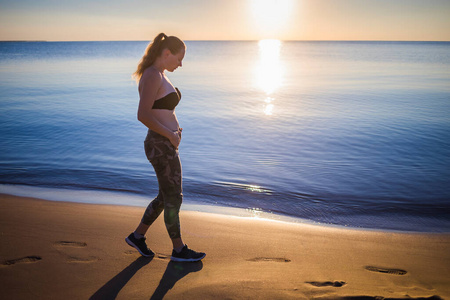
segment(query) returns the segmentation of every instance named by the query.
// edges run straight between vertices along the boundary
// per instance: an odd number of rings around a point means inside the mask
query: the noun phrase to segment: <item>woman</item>
[[[181,66],[185,54],[186,46],[179,38],[160,33],[148,47],[134,75],[139,82],[139,89],[140,101],[138,111],[138,120],[148,127],[148,133],[144,143],[146,156],[154,168],[159,183],[159,192],[157,196],[148,206],[138,227],[125,239],[128,244],[138,250],[142,256],[151,257],[155,254],[147,247],[144,236],[150,226],[164,210],[164,221],[173,245],[171,261],[198,261],[204,258],[206,254],[189,249],[182,241],[180,231],[179,212],[182,201],[182,173],[178,149],[181,139],[181,130],[174,110],[181,97],[179,90],[174,87],[164,73],[165,70],[172,72]]]

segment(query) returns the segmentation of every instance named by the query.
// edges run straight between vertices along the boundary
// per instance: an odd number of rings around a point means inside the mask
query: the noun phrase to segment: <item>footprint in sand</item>
[[[67,261],[71,263],[88,263],[96,261],[100,260],[99,259],[99,258],[92,256],[88,257],[84,257],[68,256]]]
[[[346,296],[337,298],[333,298],[331,299],[342,300],[390,300],[388,299],[397,300],[444,300],[440,296],[436,295],[428,297],[421,297],[413,298],[408,296],[404,298],[386,298],[382,296],[366,296],[361,295],[357,296]],[[327,298],[325,299],[329,299],[331,298]]]
[[[264,257],[254,257],[256,258],[248,259],[247,260],[247,261],[256,262],[291,262],[291,260],[290,259],[282,258]]]
[[[319,282],[313,281],[311,282],[305,282],[317,287],[329,287],[327,286],[334,287],[341,287],[347,283],[343,281],[337,281],[331,282],[333,281]]]
[[[87,247],[87,243],[83,242],[71,241],[59,241],[54,243],[54,245],[58,248],[62,248],[65,250],[59,250],[59,252],[63,254],[67,257],[66,261],[70,263],[88,263],[92,262],[97,261],[100,259],[98,257],[92,256],[85,257],[81,256],[78,255],[79,249],[76,248],[85,248]]]
[[[12,265],[20,263],[29,263],[36,262],[41,260],[43,259],[39,256],[28,256],[24,257],[10,260],[7,260],[2,263],[2,265]]]
[[[73,247],[82,248],[87,246],[87,243],[83,242],[67,241],[59,241],[55,243],[56,246]]]
[[[394,275],[404,275],[408,272],[406,271],[401,269],[397,269],[383,268],[372,266],[366,266],[365,269],[369,271],[382,273]]]

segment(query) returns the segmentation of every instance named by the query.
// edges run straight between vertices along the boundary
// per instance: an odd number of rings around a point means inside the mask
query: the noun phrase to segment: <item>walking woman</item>
[[[149,45],[134,74],[139,83],[139,91],[140,99],[138,111],[138,120],[148,127],[148,133],[144,143],[146,156],[152,165],[157,176],[159,187],[159,192],[157,196],[148,206],[138,227],[125,239],[128,244],[138,250],[141,255],[148,257],[154,256],[153,252],[147,248],[145,234],[150,226],[164,210],[164,221],[173,245],[171,261],[188,262],[200,261],[207,254],[190,250],[182,241],[180,230],[179,212],[182,201],[182,172],[178,149],[181,139],[181,129],[174,111],[181,98],[181,92],[175,88],[166,76],[165,71],[172,72],[182,65],[186,49],[185,44],[178,38],[160,33]]]

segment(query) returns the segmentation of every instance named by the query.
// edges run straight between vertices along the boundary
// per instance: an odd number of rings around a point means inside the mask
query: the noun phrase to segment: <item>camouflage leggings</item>
[[[154,168],[159,184],[159,192],[157,196],[148,206],[142,218],[142,224],[150,225],[156,220],[164,209],[164,221],[169,235],[172,239],[181,237],[180,230],[179,212],[182,201],[182,170],[178,152],[167,138],[153,131],[149,131],[144,143],[146,156]]]

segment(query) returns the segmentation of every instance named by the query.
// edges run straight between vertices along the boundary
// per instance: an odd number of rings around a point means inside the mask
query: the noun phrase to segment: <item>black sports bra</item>
[[[155,101],[152,107],[152,109],[161,109],[174,110],[175,108],[178,104],[181,98],[181,94],[177,87],[176,92],[172,92],[161,98],[156,100]]]

